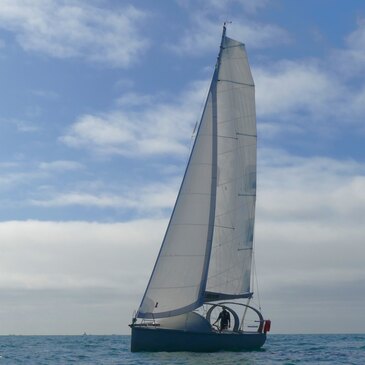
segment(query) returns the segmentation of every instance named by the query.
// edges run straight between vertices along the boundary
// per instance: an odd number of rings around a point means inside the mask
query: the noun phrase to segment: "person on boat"
[[[220,319],[220,331],[221,331],[230,327],[231,321],[229,312],[227,311],[225,307],[223,307],[223,309],[221,313],[219,315],[217,319],[214,323],[214,324],[218,322]]]

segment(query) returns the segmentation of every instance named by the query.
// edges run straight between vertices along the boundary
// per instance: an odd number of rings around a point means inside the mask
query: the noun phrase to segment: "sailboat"
[[[257,142],[254,85],[244,44],[226,36],[226,22],[223,29],[219,53],[203,112],[190,156],[174,208],[153,270],[141,303],[132,320],[131,351],[188,351],[207,352],[223,350],[234,351],[259,349],[265,342],[267,333],[270,329],[270,320],[264,320],[261,311],[249,304],[252,297],[253,245],[256,193],[256,158]],[[221,309],[226,309],[229,319],[225,323],[218,327],[216,316]],[[254,314],[253,325],[245,329],[244,323],[248,310]],[[241,310],[242,318],[238,317]]]

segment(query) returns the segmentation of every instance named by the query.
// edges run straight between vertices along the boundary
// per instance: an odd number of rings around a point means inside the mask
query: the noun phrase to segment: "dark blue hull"
[[[233,333],[221,333],[215,332],[203,333],[188,331],[169,329],[132,326],[131,351],[134,352],[144,351],[153,352],[163,351],[170,352],[180,351],[199,352],[212,352],[224,350],[229,351],[256,350],[262,347],[266,339],[266,334],[257,332]]]

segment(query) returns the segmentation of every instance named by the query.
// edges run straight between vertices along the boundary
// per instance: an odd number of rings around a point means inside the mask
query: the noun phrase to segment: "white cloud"
[[[197,3],[198,3],[200,7],[207,9],[213,9],[216,11],[223,11],[229,9],[231,6],[236,4],[242,7],[245,12],[251,13],[255,13],[259,9],[265,7],[269,0],[254,0],[256,1],[248,0],[176,0],[182,7],[196,7]]]
[[[319,65],[312,61],[308,60],[307,62],[282,61],[269,68],[256,68],[253,70],[257,93],[257,112],[259,116],[281,117],[290,116],[294,113],[303,112],[315,119],[334,112],[332,105],[339,102],[341,107],[344,101],[343,87],[337,78],[332,74],[323,70]]]
[[[209,17],[202,13],[195,13],[191,21],[193,24],[194,32],[186,31],[183,37],[174,44],[167,47],[180,54],[187,54],[198,55],[205,54],[209,51],[216,50],[218,53],[220,37],[222,30],[220,21],[212,21]],[[290,37],[285,30],[275,25],[256,23],[248,20],[243,23],[233,19],[227,30],[227,35],[232,38],[240,40],[252,49],[256,48],[271,47],[278,44],[283,44],[290,42]]]
[[[365,18],[360,18],[357,25],[357,29],[348,35],[345,40],[345,47],[341,49],[334,50],[332,56],[331,61],[335,66],[343,75],[348,76],[354,76],[363,75],[365,60]]]
[[[95,333],[126,333],[128,329],[127,324],[131,318],[133,309],[137,307],[151,271],[166,224],[166,220],[142,220],[132,222],[108,224],[77,222],[12,221],[0,223],[0,237],[2,252],[0,260],[0,286],[2,294],[1,334],[15,333],[20,334],[77,334],[85,331]]]
[[[284,152],[260,150],[256,230],[256,258],[262,303],[265,313],[273,320],[275,332],[287,331],[320,332],[325,328],[338,332],[351,328],[359,331],[365,324],[361,314],[365,300],[363,286],[365,275],[363,264],[365,253],[363,245],[365,205],[363,193],[365,186],[365,166],[351,160],[341,161],[321,157],[307,158],[288,155]],[[78,333],[93,330],[98,333],[128,333],[127,325],[134,309],[138,306],[156,257],[167,223],[166,219],[146,219],[121,223],[51,222],[28,221],[0,222],[0,241],[2,245],[2,254],[0,258],[0,284],[3,294],[3,312],[5,326],[1,330],[28,334],[34,324],[16,319],[24,312],[23,300],[10,302],[13,297],[26,298],[28,310],[32,313],[32,318],[50,317],[56,304],[58,315],[51,327],[54,333]],[[341,315],[343,306],[350,306],[359,323],[346,323],[347,317]],[[75,316],[79,312],[82,319],[76,320],[68,330],[63,325],[65,319]],[[310,314],[324,320],[317,323],[307,320]],[[94,316],[109,310],[113,314],[114,322],[106,315]],[[146,199],[146,205],[158,206],[157,202]],[[165,193],[165,188],[160,186],[161,194]],[[330,313],[325,309],[331,306]],[[172,205],[172,200],[166,203]]]
[[[102,192],[103,187],[97,186],[97,189],[89,186],[89,191],[81,191],[57,192],[41,189],[40,193],[42,197],[30,199],[28,203],[35,206],[48,207],[86,206],[92,206],[102,208],[118,208],[128,210],[133,210],[146,215],[153,213],[154,216],[158,215],[158,212],[167,208],[170,209],[173,205],[177,195],[178,184],[175,178],[165,183],[156,183],[140,186],[123,186],[125,190],[116,194]]]
[[[5,162],[0,164],[1,169],[0,174],[0,188],[12,190],[20,187],[21,186],[29,186],[36,182],[37,188],[42,188],[42,184],[51,178],[53,178],[55,173],[62,173],[75,171],[85,168],[81,163],[75,161],[61,160],[46,162],[35,162],[27,161],[26,163],[22,160],[15,162]]]
[[[138,24],[146,17],[145,13],[130,5],[111,9],[99,7],[91,2],[70,1],[41,0],[36,2],[27,0],[3,0],[0,9],[0,27],[14,33],[18,42],[25,50],[41,52],[54,57],[61,58],[80,57],[93,62],[97,62],[119,67],[127,67],[140,55],[144,53],[148,45],[148,41],[140,33]]]
[[[335,212],[338,219],[346,218],[349,211],[353,213],[361,207],[365,208],[365,201],[361,193],[361,187],[365,182],[365,166],[358,162],[351,160],[338,161],[330,158],[320,157],[307,158],[291,156],[284,152],[268,149],[270,150],[260,150],[261,157],[259,161],[260,173],[259,178],[263,191],[260,199],[265,203],[261,213],[268,217],[274,216],[279,217],[285,215],[286,219],[299,220],[315,219],[318,215],[322,217],[333,218],[331,212]]]
[[[356,292],[359,288],[359,284],[365,280],[363,239],[365,232],[362,220],[365,214],[365,200],[363,194],[365,187],[365,165],[351,160],[338,161],[324,157],[309,158],[297,157],[273,150],[259,152],[261,164],[258,182],[257,217],[256,222],[256,254],[262,303],[268,315],[273,319],[277,331],[296,332],[299,327],[301,332],[320,332],[324,327],[328,331],[339,332],[353,330],[359,331],[364,324],[346,323],[347,317],[342,316],[342,305],[349,306],[361,317],[359,310],[365,304],[365,296]],[[313,320],[308,319],[308,308],[314,318],[323,319],[318,327]],[[325,307],[331,307],[331,314],[325,312]],[[344,294],[348,292],[356,294],[355,296]],[[276,307],[281,304],[281,311]]]
[[[38,167],[42,170],[53,172],[61,172],[69,170],[78,170],[84,167],[83,166],[83,165],[78,162],[74,161],[62,160],[56,160],[58,161],[45,162],[41,162]]]
[[[144,95],[133,92],[128,92],[118,98],[116,102],[118,106],[123,107],[130,107],[143,106],[150,105],[153,103],[153,99],[152,95]]]
[[[23,186],[33,182],[35,180],[40,180],[46,177],[45,173],[40,171],[32,170],[25,169],[24,166],[17,166],[17,169],[13,169],[9,171],[0,171],[0,189],[10,189],[8,190],[14,189],[15,186],[20,187],[18,186]],[[4,199],[7,196],[3,196]]]
[[[38,124],[30,121],[29,120],[10,118],[12,119],[8,119],[0,118],[0,123],[6,123],[15,126],[15,127],[18,132],[25,133],[29,133],[36,132],[40,130],[40,128]]]
[[[314,59],[292,61],[283,60],[268,66],[253,67],[253,72],[256,88],[256,99],[258,126],[261,136],[271,138],[290,134],[295,138],[306,133],[312,133],[316,136],[320,135],[327,139],[336,136],[340,133],[348,133],[348,127],[363,134],[364,130],[363,122],[365,115],[364,103],[365,97],[364,87],[360,78],[359,81],[360,86],[355,86],[347,81],[328,64]]]
[[[0,288],[52,289],[94,287],[119,288],[122,281],[126,286],[129,281],[125,276],[132,277],[136,274],[138,282],[140,275],[135,265],[139,260],[144,263],[152,262],[151,258],[142,254],[145,249],[150,253],[157,247],[161,238],[166,220],[142,220],[133,222],[117,223],[98,223],[76,222],[9,221],[0,223],[0,231],[2,247]],[[128,255],[123,254],[128,251]]]
[[[87,148],[102,154],[117,154],[135,157],[157,154],[167,154],[182,155],[187,154],[187,138],[191,135],[193,126],[200,115],[200,108],[207,92],[207,81],[194,82],[187,91],[183,93],[175,100],[150,103],[154,99],[143,94],[140,99],[136,94],[126,94],[119,102],[125,107],[108,113],[97,115],[85,115],[80,117],[70,128],[66,135],[59,139],[70,147],[81,148]],[[136,110],[131,107],[137,103],[141,103]]]
[[[191,26],[184,33],[183,37],[167,47],[179,54],[201,55],[213,50],[218,51],[219,42],[223,23],[228,21],[227,30],[227,36],[240,40],[251,48],[265,48],[274,46],[280,44],[285,44],[291,42],[291,38],[288,32],[284,29],[276,25],[259,23],[251,20],[250,16],[260,8],[265,7],[268,2],[267,0],[252,1],[246,0],[204,0],[196,2],[191,2],[188,0],[179,1],[180,5],[191,10],[190,15],[190,20]],[[238,20],[236,12],[232,14],[233,5],[236,5],[249,15],[242,22],[242,18]],[[195,31],[190,31],[191,27]]]

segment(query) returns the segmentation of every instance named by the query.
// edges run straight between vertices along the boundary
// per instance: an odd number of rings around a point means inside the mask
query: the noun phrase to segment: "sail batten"
[[[193,310],[208,301],[224,299],[247,298],[251,297],[250,285],[256,186],[256,129],[254,91],[254,85],[243,44],[225,36],[224,27],[218,59],[190,157],[166,233],[148,285],[137,314],[141,318],[159,318],[173,316]]]

